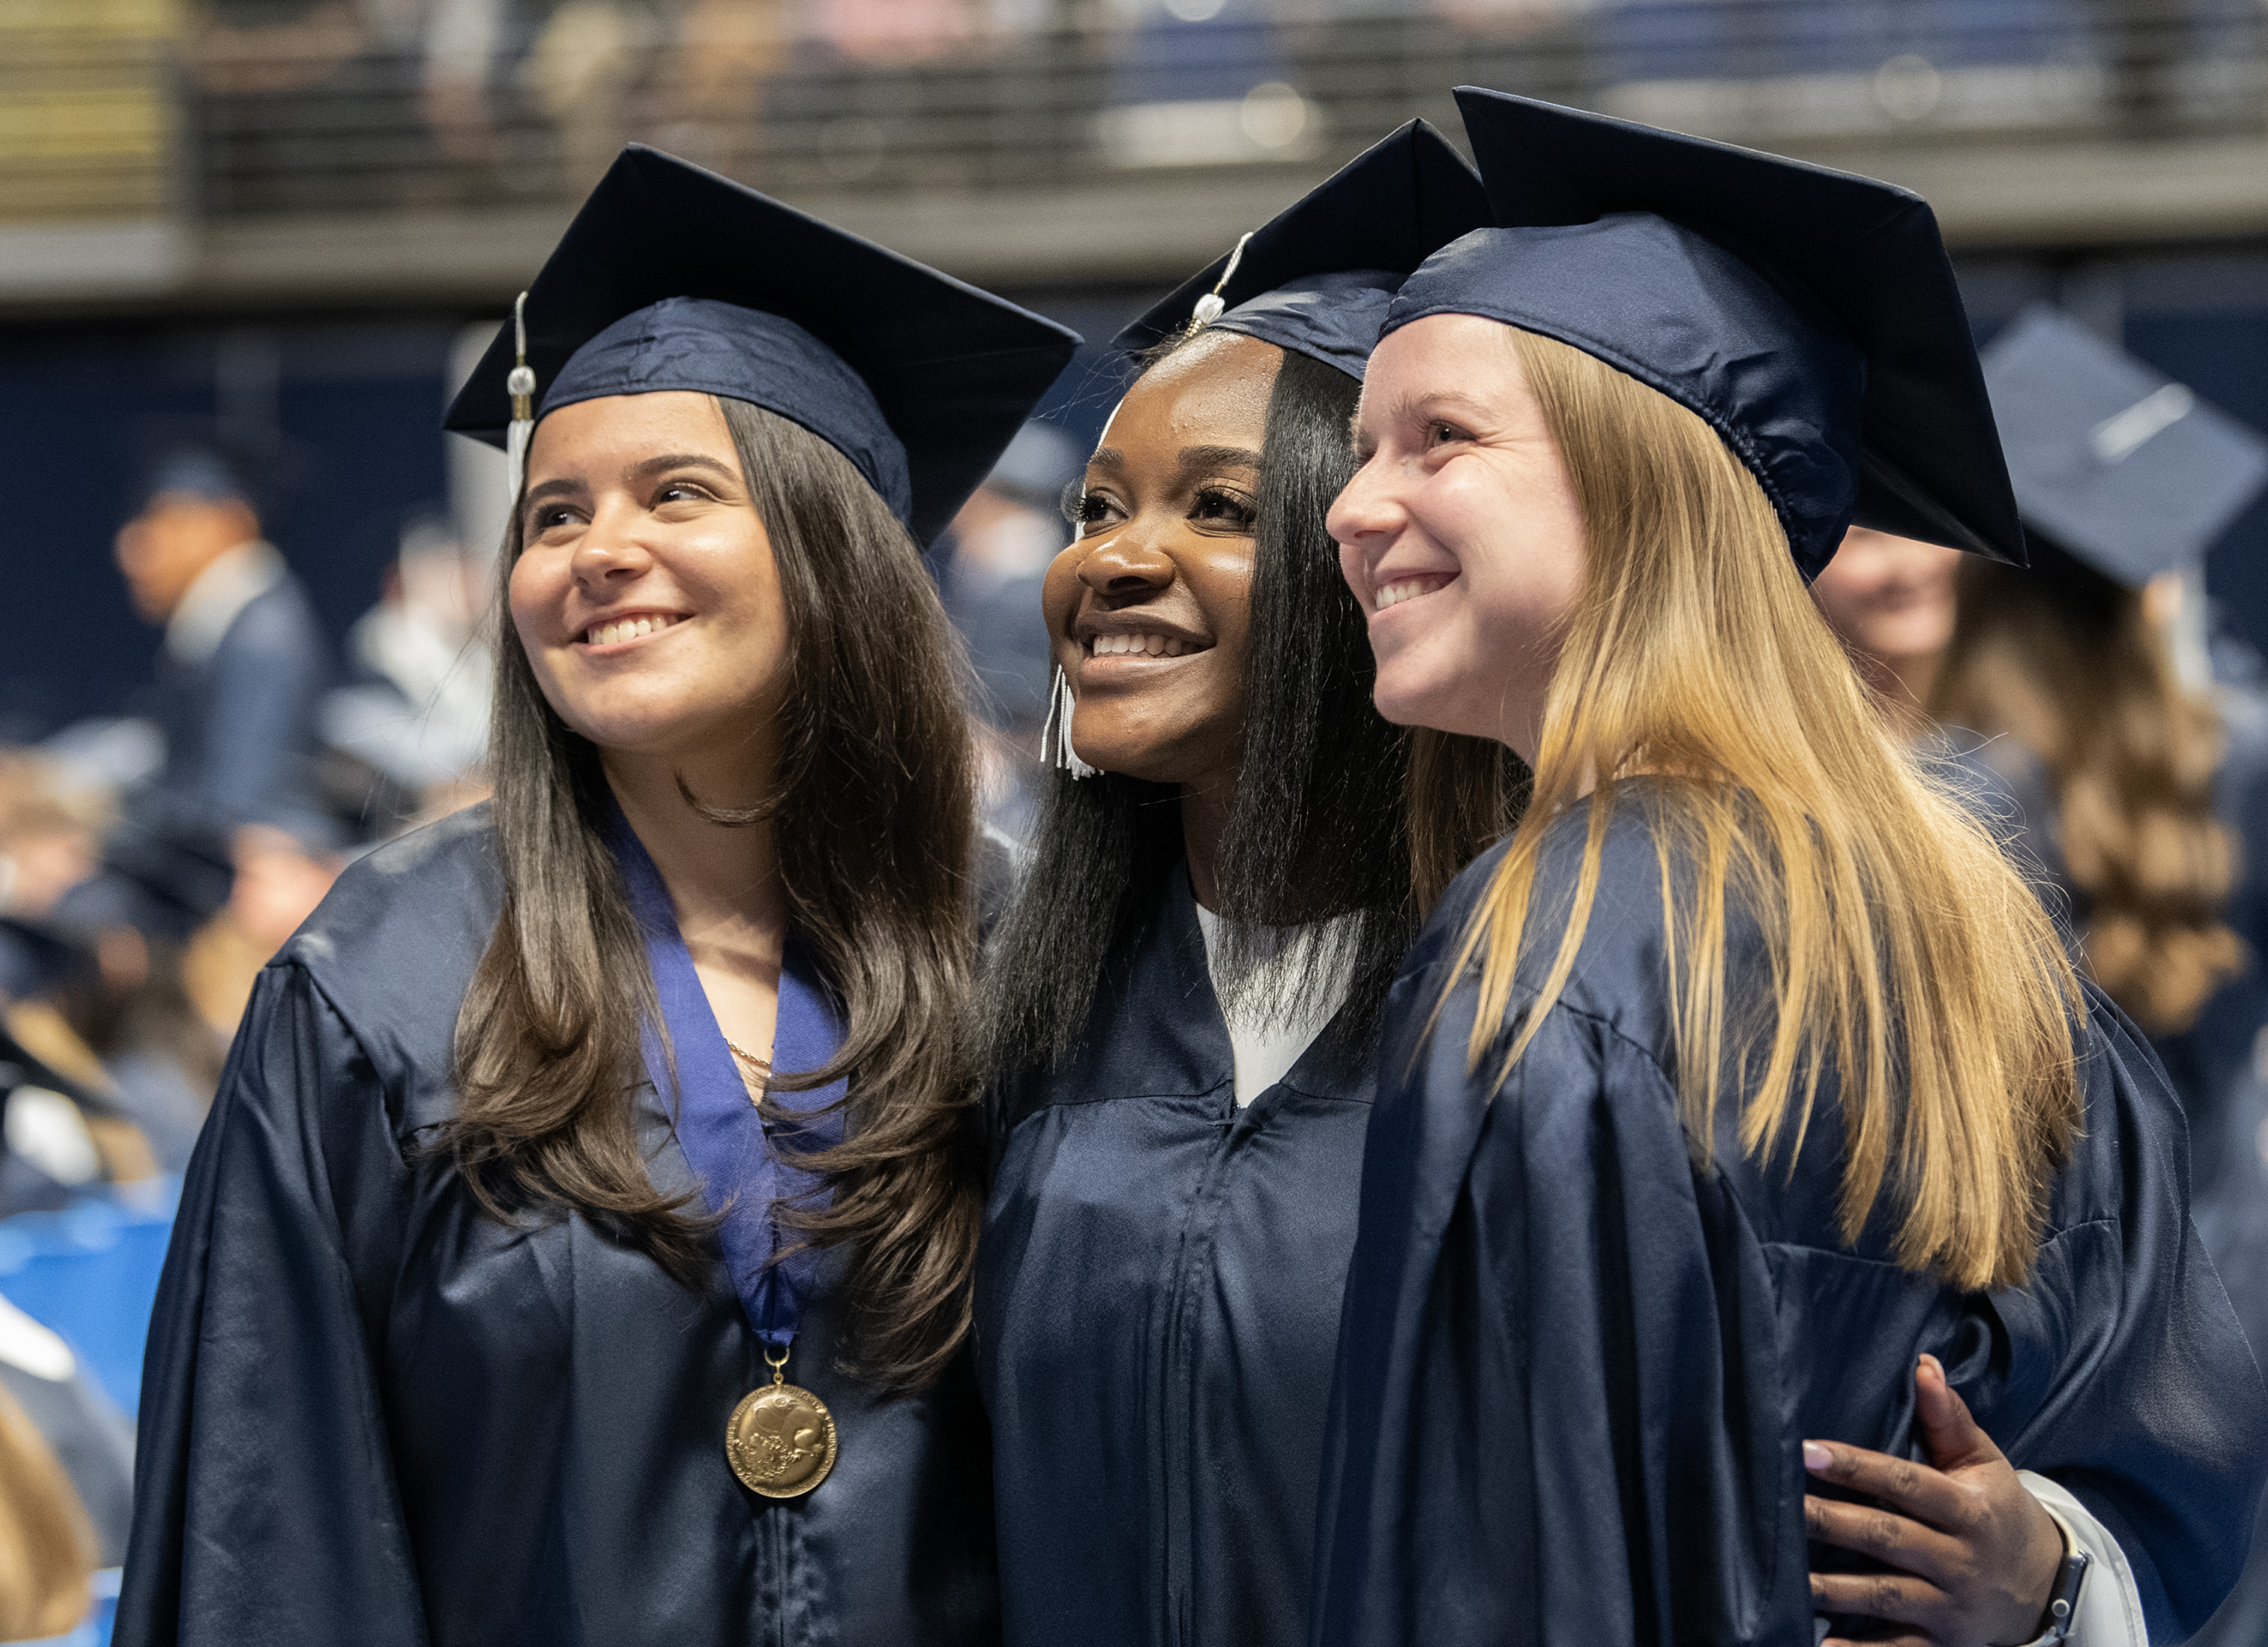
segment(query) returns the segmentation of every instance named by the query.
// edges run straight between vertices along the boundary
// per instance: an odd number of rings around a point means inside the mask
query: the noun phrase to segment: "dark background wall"
[[[472,315],[313,318],[254,329],[224,323],[30,328],[0,332],[0,516],[8,534],[4,560],[25,614],[0,653],[0,742],[33,739],[81,717],[121,712],[147,678],[158,633],[132,614],[111,558],[111,538],[131,507],[138,475],[167,445],[223,429],[268,448],[269,535],[306,579],[335,639],[375,600],[406,524],[447,504],[446,460],[437,422],[446,391],[452,342]],[[2119,259],[1970,258],[1962,268],[1974,321],[1986,337],[2029,300],[2063,300],[2103,329],[2122,329],[2128,347],[2246,423],[2268,430],[2268,254],[2215,252]],[[1076,439],[1091,445],[1107,418],[1120,379],[1101,345],[1156,294],[1147,290],[1043,289],[1016,294],[1092,340],[1042,409]],[[2208,584],[2231,626],[2268,651],[2268,500],[2238,523],[2208,560]]]
[[[313,322],[258,330],[217,327],[29,330],[0,335],[0,519],[6,533],[5,565],[23,616],[0,653],[0,742],[38,736],[80,717],[118,712],[148,676],[159,634],[133,614],[112,559],[112,542],[151,464],[173,445],[222,436],[250,451],[272,496],[264,516],[269,534],[306,580],[325,624],[337,637],[375,600],[406,522],[446,501],[445,459],[437,427],[454,318]]]

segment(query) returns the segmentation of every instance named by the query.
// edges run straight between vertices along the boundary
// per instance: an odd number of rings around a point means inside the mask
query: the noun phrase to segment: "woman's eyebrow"
[[[1184,484],[1200,473],[1227,468],[1257,469],[1261,465],[1261,453],[1249,449],[1226,445],[1203,445],[1182,448],[1176,480]]]
[[[1446,414],[1467,420],[1484,421],[1491,415],[1491,409],[1481,401],[1456,391],[1439,391],[1400,397],[1395,401],[1391,414],[1395,422],[1423,422]]]
[[[737,484],[740,479],[737,470],[716,459],[698,453],[664,454],[635,465],[630,472],[631,478],[642,480],[668,470],[689,467],[711,471]]]
[[[554,496],[580,495],[587,489],[580,480],[558,478],[546,481],[530,489],[522,503],[523,509]]]

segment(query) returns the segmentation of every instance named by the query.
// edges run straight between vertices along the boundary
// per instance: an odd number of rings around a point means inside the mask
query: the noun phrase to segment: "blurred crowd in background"
[[[175,1193],[256,974],[357,852],[482,796],[503,459],[438,432],[438,412],[583,190],[626,139],[655,142],[1016,297],[1099,340],[1365,143],[1469,80],[1809,155],[1922,186],[1945,215],[1980,341],[2029,304],[2049,300],[2244,423],[2268,427],[2268,4],[2260,0],[0,0],[0,505],[18,616],[0,668],[0,1639],[101,1639],[103,1593],[123,1553],[143,1333]],[[2268,1320],[2268,1018],[2262,961],[2242,935],[2267,926],[2268,871],[2208,817],[2268,743],[2268,504],[2255,501],[2176,572],[2093,592],[2095,641],[2029,646],[2073,614],[2030,611],[1968,659],[2021,702],[1968,715],[2028,744],[2085,813],[2066,878],[2105,916],[2174,888],[2203,902],[2139,937],[2137,996],[2178,997],[2161,1029],[2210,1013],[2228,1103],[2201,1122],[2200,1216],[2225,1252],[2252,1241],[2264,1261],[2234,1286]],[[958,519],[932,564],[968,651],[991,821],[1021,835],[1049,680],[1039,584],[1067,533],[1060,504],[1115,398],[1116,372],[1091,345]],[[1890,700],[1928,704],[1958,605],[1950,561],[1848,560],[1845,631]],[[2133,785],[2102,754],[2139,739],[2163,758]]]

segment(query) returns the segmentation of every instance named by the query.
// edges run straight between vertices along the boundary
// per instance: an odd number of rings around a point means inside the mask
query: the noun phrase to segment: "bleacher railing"
[[[575,198],[624,139],[649,140],[792,197],[1012,191],[1178,169],[1322,168],[1412,113],[1454,126],[1447,88],[1475,81],[1703,133],[1820,153],[1837,145],[2260,133],[2268,128],[2268,6],[2260,0],[0,0],[0,226],[251,222],[550,205]]]

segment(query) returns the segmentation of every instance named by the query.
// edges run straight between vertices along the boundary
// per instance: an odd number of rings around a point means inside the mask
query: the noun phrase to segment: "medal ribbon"
[[[645,949],[678,1077],[674,1112],[677,1138],[712,1213],[719,1218],[719,1239],[727,1268],[751,1327],[770,1352],[784,1357],[795,1335],[804,1299],[814,1283],[821,1254],[808,1246],[776,1263],[773,1256],[785,1242],[772,1210],[775,1202],[805,1202],[821,1192],[821,1179],[781,1162],[716,1019],[676,922],[668,893],[650,856],[617,808],[613,844]],[[818,1069],[836,1053],[843,1038],[841,1022],[810,954],[791,930],[784,947],[773,1050],[773,1069],[780,1074]],[[843,1113],[818,1114],[844,1096],[845,1080],[811,1091],[773,1093],[773,1101],[796,1117],[776,1127],[780,1139],[806,1152],[838,1143],[844,1134]],[[644,1061],[659,1092],[670,1097],[669,1066],[657,1027],[649,1023],[642,1034]]]

